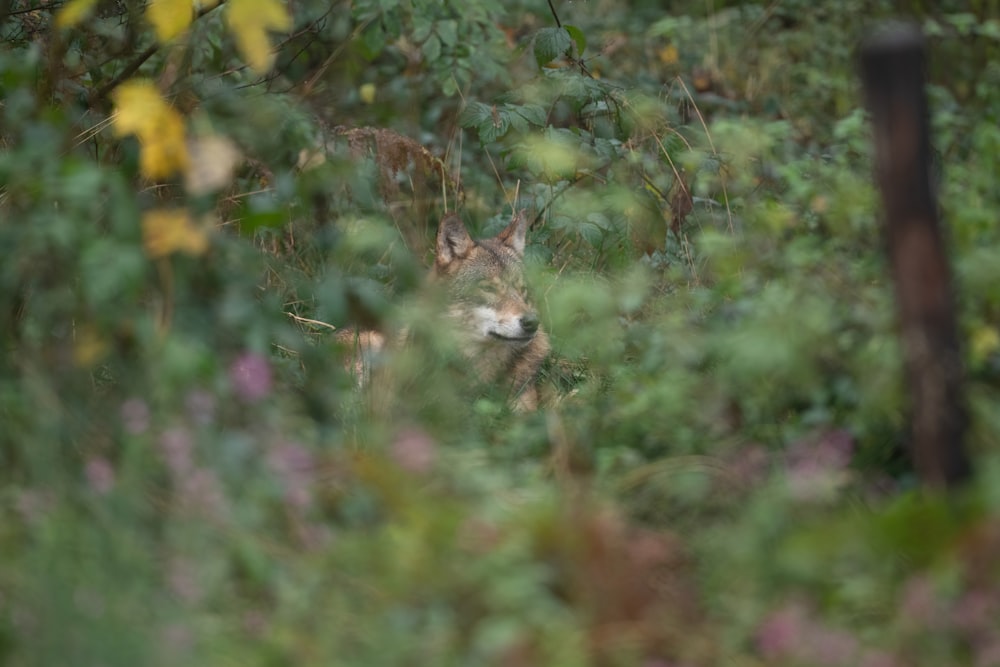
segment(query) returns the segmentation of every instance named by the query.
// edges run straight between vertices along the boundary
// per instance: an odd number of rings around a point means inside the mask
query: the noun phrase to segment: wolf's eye
[[[491,296],[498,296],[501,292],[501,286],[493,281],[482,281],[477,285],[477,289],[483,294]]]

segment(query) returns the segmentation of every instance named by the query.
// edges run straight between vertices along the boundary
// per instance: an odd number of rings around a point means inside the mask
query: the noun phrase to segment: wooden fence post
[[[862,45],[861,62],[863,83],[874,130],[876,175],[885,208],[887,248],[895,290],[912,423],[910,449],[917,472],[924,483],[935,487],[954,486],[970,476],[971,468],[962,443],[967,423],[962,386],[963,376],[950,271],[941,230],[932,165],[928,110],[925,89],[926,44],[917,27],[892,26],[871,37]]]

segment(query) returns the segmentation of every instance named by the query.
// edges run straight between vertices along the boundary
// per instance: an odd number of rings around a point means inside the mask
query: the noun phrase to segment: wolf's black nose
[[[528,313],[521,317],[520,322],[523,331],[528,334],[533,334],[537,332],[539,325],[539,320],[537,314],[533,313]]]

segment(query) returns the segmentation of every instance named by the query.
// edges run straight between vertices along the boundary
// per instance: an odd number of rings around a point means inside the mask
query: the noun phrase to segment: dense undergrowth
[[[934,3],[877,1],[749,3],[568,2],[484,2],[279,3],[274,0],[233,0],[178,23],[190,2],[42,4],[14,0],[0,17],[0,338],[0,659],[4,664],[695,665],[992,665],[1000,661],[995,621],[1000,610],[1000,278],[997,188],[1000,22],[993,2]],[[949,499],[920,491],[907,461],[905,390],[870,160],[871,146],[854,63],[856,43],[877,19],[916,16],[929,36],[938,181],[959,292],[976,480]],[[534,217],[527,252],[530,280],[555,350],[542,375],[543,410],[513,415],[498,392],[468,385],[424,281],[438,216],[457,206],[480,236],[495,233],[510,215],[515,191]],[[391,362],[393,382],[359,393],[332,330],[354,324],[415,332]]]

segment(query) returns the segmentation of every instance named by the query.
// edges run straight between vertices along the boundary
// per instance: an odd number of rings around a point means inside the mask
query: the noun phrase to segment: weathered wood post
[[[861,55],[862,76],[874,131],[876,175],[885,208],[887,249],[894,283],[911,411],[911,453],[917,472],[925,484],[938,487],[954,485],[969,477],[971,469],[963,444],[967,421],[962,388],[963,376],[950,271],[941,230],[932,165],[928,110],[925,89],[926,44],[918,28],[899,25],[884,29],[863,43]]]

